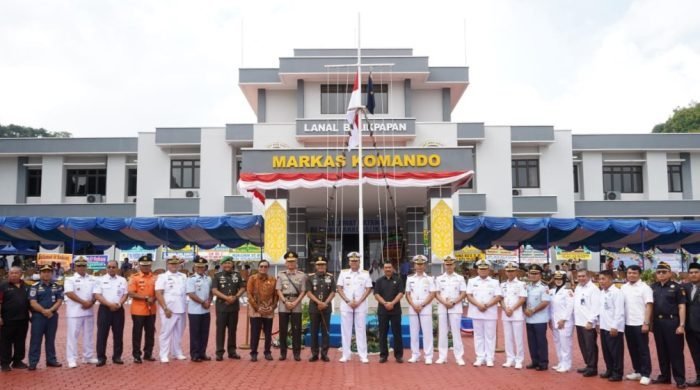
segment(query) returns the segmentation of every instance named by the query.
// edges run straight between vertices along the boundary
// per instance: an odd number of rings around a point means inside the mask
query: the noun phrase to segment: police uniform
[[[407,362],[414,363],[420,359],[420,339],[422,335],[423,347],[423,351],[426,364],[432,364],[433,352],[434,352],[433,341],[432,302],[436,289],[434,281],[434,278],[424,273],[420,275],[414,273],[407,278],[406,287],[406,296],[409,303],[413,304],[409,306],[409,325],[412,357]],[[412,260],[416,264],[424,264],[428,261],[424,255],[415,255]],[[421,306],[420,312],[416,312],[413,305],[417,305]]]
[[[351,356],[351,341],[353,326],[355,330],[357,350],[361,360],[364,363],[368,363],[366,331],[366,319],[368,308],[367,300],[365,299],[354,309],[349,306],[349,303],[353,301],[358,302],[365,294],[367,290],[372,288],[372,282],[368,272],[360,268],[356,271],[349,269],[342,270],[338,278],[337,287],[342,293],[347,300],[343,300],[340,305],[341,315],[341,331],[342,353],[341,362],[345,362],[349,360]],[[357,252],[352,252],[348,254],[348,259],[360,259],[361,255]]]
[[[285,360],[287,352],[287,338],[289,325],[291,324],[293,360],[300,361],[301,345],[301,331],[302,309],[301,301],[306,291],[306,274],[298,270],[293,271],[285,270],[279,272],[276,283],[276,288],[279,298],[278,306],[279,322],[280,360]],[[285,262],[297,262],[298,256],[294,251],[288,251],[284,256]],[[297,305],[289,311],[287,307],[286,303],[298,301]]]
[[[241,359],[236,350],[236,335],[240,306],[239,302],[240,296],[244,294],[245,290],[245,281],[240,274],[234,270],[227,272],[222,270],[221,272],[215,274],[212,283],[212,290],[227,297],[234,297],[233,303],[229,303],[224,299],[217,295],[215,308],[216,310],[216,361],[222,361],[225,351],[230,359]],[[232,263],[232,259],[229,257],[222,260],[222,265],[225,263]],[[223,348],[227,336],[226,350]]]
[[[159,275],[156,281],[155,290],[161,292],[165,306],[160,305],[158,310],[160,319],[161,326],[159,338],[159,349],[160,361],[164,363],[169,362],[169,357],[171,353],[177,360],[185,360],[186,358],[183,352],[181,343],[184,331],[185,323],[186,299],[186,276],[179,272],[173,272],[168,271]],[[180,264],[180,260],[174,256],[168,260],[168,264]],[[166,308],[171,314],[169,319],[166,315]]]
[[[96,279],[95,295],[101,303],[104,302],[118,305],[117,310],[113,310],[104,304],[99,305],[97,319],[97,350],[98,366],[104,365],[106,358],[106,349],[108,336],[110,328],[112,329],[113,345],[113,351],[112,358],[114,363],[119,364],[123,363],[121,359],[123,351],[123,334],[125,317],[123,305],[126,299],[127,293],[127,283],[125,279],[117,274],[113,276],[106,274]]]
[[[696,387],[700,387],[700,283],[693,283],[691,278],[691,282],[684,285],[687,300],[686,305],[686,327],[685,332],[688,345],[693,360],[696,373],[696,381],[689,385]],[[689,273],[700,272],[700,264],[696,262],[690,264],[688,268]]]
[[[31,321],[31,333],[29,355],[29,370],[35,370],[40,358],[42,338],[45,338],[45,346],[47,366],[54,367],[59,367],[62,365],[56,360],[55,338],[58,326],[59,315],[58,310],[64,299],[63,288],[59,285],[52,281],[48,282],[40,281],[30,287],[29,294],[30,303],[33,301],[43,309],[53,310],[51,317],[47,318],[43,313],[33,310]],[[41,272],[52,272],[52,267],[48,265],[41,266]]]
[[[496,343],[496,333],[498,313],[497,299],[494,304],[482,312],[474,303],[487,304],[497,298],[502,296],[499,282],[489,276],[483,277],[477,276],[468,280],[467,287],[467,293],[470,300],[470,305],[468,309],[468,317],[472,319],[474,330],[474,342],[476,358],[473,366],[480,366],[485,363],[489,366],[493,366]],[[477,269],[490,269],[490,263],[483,259],[476,262]]]
[[[187,309],[189,324],[190,348],[190,356],[193,362],[198,362],[211,360],[206,354],[211,318],[209,309],[211,302],[211,292],[212,282],[210,277],[204,272],[201,276],[196,269],[206,270],[207,260],[198,256],[194,261],[195,273],[190,276],[187,280],[186,291],[189,297],[187,304]]]
[[[3,371],[10,370],[10,362],[14,368],[27,368],[23,361],[26,354],[25,346],[29,323],[29,310],[28,287],[20,277],[18,285],[7,281],[0,284],[0,304],[2,307],[0,314],[3,324],[0,330],[0,363]]]
[[[322,360],[328,363],[329,335],[330,320],[332,309],[332,301],[335,294],[336,284],[332,274],[326,272],[322,273],[318,272],[309,275],[306,281],[306,290],[310,298],[312,296],[322,302],[327,303],[327,307],[322,310],[318,309],[318,305],[314,299],[310,299],[309,306],[309,312],[311,324],[311,356],[310,361],[317,361],[319,354],[318,332],[321,331],[321,346],[320,351]],[[316,266],[327,264],[326,258],[320,255],[315,262]]]
[[[95,322],[93,306],[95,301],[94,295],[94,291],[96,283],[96,278],[86,273],[83,275],[77,272],[71,277],[66,278],[64,286],[64,290],[66,309],[67,325],[66,348],[66,358],[69,368],[77,367],[77,363],[79,355],[78,348],[78,340],[82,335],[83,358],[86,363],[95,364],[99,362],[95,356],[94,326]],[[87,260],[82,256],[74,261],[74,267],[87,267]],[[70,298],[70,293],[74,294],[80,299],[91,303],[90,308],[84,308],[81,303]]]
[[[461,335],[461,321],[463,310],[463,298],[466,294],[466,282],[463,276],[454,272],[450,273],[446,272],[435,279],[435,286],[437,293],[441,299],[450,303],[455,303],[450,309],[438,301],[438,320],[439,332],[438,349],[439,355],[436,363],[439,364],[446,362],[448,353],[448,331],[452,334],[454,357],[458,365],[462,366],[465,364],[463,359],[464,351]],[[443,261],[445,265],[455,265],[455,259],[448,255]]]
[[[551,300],[548,287],[541,281],[528,283],[527,288],[527,299],[525,305],[526,323],[526,327],[528,342],[528,346],[532,363],[525,368],[534,369],[539,371],[546,370],[548,366],[548,345],[546,333],[547,325],[550,321],[548,304]],[[542,274],[542,269],[538,264],[533,264],[528,267],[530,274]],[[546,306],[535,313],[536,308],[546,301]]]
[[[600,376],[611,381],[618,381],[622,380],[623,371],[624,347],[625,311],[625,299],[623,293],[614,284],[609,287],[601,290],[601,294],[599,314],[599,326],[601,338],[601,347],[606,367],[606,372]],[[613,336],[610,329],[615,329],[618,331],[617,335]]]
[[[567,285],[566,272],[562,271],[555,271],[553,276],[554,282],[554,287],[549,290],[551,300],[549,306],[553,339],[558,362],[554,368],[561,373],[568,372],[572,366],[572,351],[574,320],[573,315],[574,297],[574,293]],[[558,279],[564,283],[560,286],[555,286]],[[559,327],[560,322],[564,323],[562,328]]]
[[[600,298],[600,289],[590,280],[585,284],[578,284],[575,289],[574,294],[574,319],[578,342],[586,367],[577,371],[585,376],[590,377],[597,375],[598,359],[597,333],[595,328],[598,322],[598,314]],[[587,324],[590,324],[591,328],[586,330]]]
[[[676,334],[677,329],[685,327],[679,316],[679,307],[686,304],[686,293],[680,284],[669,279],[666,283],[655,282],[651,287],[654,295],[653,316],[653,329],[660,372],[659,377],[651,383],[671,383],[671,372],[677,385],[685,386],[684,342],[682,334]],[[671,272],[671,268],[666,262],[659,262],[656,271]]]
[[[142,269],[140,272],[131,276],[128,285],[128,292],[132,299],[130,309],[133,323],[132,332],[132,353],[135,363],[142,363],[141,346],[142,336],[145,336],[143,351],[143,359],[154,362],[153,351],[155,340],[156,307],[155,292],[155,283],[156,277],[152,272],[144,273]],[[151,266],[152,262],[150,258],[146,256],[139,257],[139,267],[146,267]]]
[[[527,294],[527,287],[525,283],[514,276],[513,280],[507,280],[500,285],[503,296],[501,303],[502,309],[502,313],[501,318],[504,331],[506,360],[502,367],[514,367],[521,370],[524,357],[523,337],[525,325],[525,318],[523,312],[523,307]],[[510,262],[503,267],[507,271],[517,271],[518,267],[516,263]],[[505,310],[512,310],[512,314],[508,316]]]

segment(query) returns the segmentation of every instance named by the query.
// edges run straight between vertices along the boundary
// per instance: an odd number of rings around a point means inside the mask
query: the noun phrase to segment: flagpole
[[[364,224],[363,201],[363,139],[362,116],[357,112],[357,120],[359,141],[358,150],[358,200],[359,204],[358,213],[359,252],[362,259],[362,269],[364,269]],[[357,39],[358,44],[357,55],[357,67],[358,81],[361,97],[361,87],[362,83],[361,68],[361,50],[360,15],[358,12]],[[357,110],[362,110],[362,108],[358,108]]]

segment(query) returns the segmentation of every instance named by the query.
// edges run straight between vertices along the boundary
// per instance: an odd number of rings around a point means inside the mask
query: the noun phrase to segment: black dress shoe
[[[282,361],[286,360],[286,355],[282,354],[284,355],[280,355],[279,358],[279,360]]]
[[[403,363],[404,361],[402,357],[397,357],[396,360],[397,363]]]
[[[122,359],[120,358],[114,358],[113,361],[113,363],[119,365],[123,365],[124,363]]]
[[[29,371],[35,371],[37,367],[35,366],[37,365],[29,365],[28,368]]]
[[[191,359],[192,362],[201,363],[203,360],[200,358],[199,357]]]
[[[386,363],[388,359],[386,358],[388,357],[382,357],[379,359],[379,363]]]
[[[588,370],[585,366],[584,368],[580,368],[576,370],[577,373],[581,373],[581,374],[585,373]]]
[[[143,362],[141,358],[139,357],[134,357],[134,363],[138,364],[142,364]]]
[[[3,372],[10,372],[12,370],[10,366],[8,365],[3,365],[0,367],[0,371]]]
[[[584,377],[594,377],[598,375],[597,371],[590,370],[585,372],[581,375]]]
[[[272,355],[270,354],[272,353],[266,353],[265,355],[264,353],[265,360],[272,361],[273,359]]]
[[[104,360],[98,360],[97,364],[96,362],[96,367],[101,367],[106,365],[106,361]]]
[[[217,361],[223,361],[223,356],[216,356],[215,359]]]
[[[210,361],[212,360],[211,357],[207,356],[203,356],[201,359],[204,361]]]
[[[688,387],[700,387],[700,379],[696,379],[696,381],[688,383],[687,382]]]
[[[608,379],[609,382],[618,382],[622,381],[622,377],[616,376],[610,376]]]
[[[319,357],[317,355],[313,355],[309,358],[309,362],[315,362],[319,360]]]
[[[606,372],[603,373],[598,376],[603,379],[607,379],[611,377],[611,373],[606,371]]]
[[[546,366],[539,366],[534,369],[537,371],[547,371],[548,367]]]
[[[321,358],[321,360],[325,362],[329,362],[330,360],[328,356],[324,355]]]
[[[20,361],[12,364],[12,368],[17,369],[27,369],[28,367],[26,364]]]
[[[152,361],[156,361],[157,360],[153,357],[151,356],[147,356],[143,358],[145,359],[143,360],[154,362]]]
[[[257,355],[251,355],[251,362],[257,362]]]
[[[688,387],[687,384],[683,383],[684,384],[676,384],[676,388],[680,389],[684,389]]]
[[[651,383],[654,384],[671,384],[671,381],[672,380],[661,377],[657,377],[656,379],[652,379]]]
[[[49,362],[48,364],[47,362],[47,367],[53,367],[55,368],[62,367],[62,364],[57,362]]]
[[[299,361],[301,361],[301,358],[299,354],[295,354],[294,356],[294,360],[298,362]]]
[[[526,366],[526,369],[535,369],[539,367],[538,365],[534,364],[530,364]]]
[[[228,356],[230,359],[239,360],[241,359],[240,355],[238,355],[238,354],[234,352],[235,353],[231,354]]]

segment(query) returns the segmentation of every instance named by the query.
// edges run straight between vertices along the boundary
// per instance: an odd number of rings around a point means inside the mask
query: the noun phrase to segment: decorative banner
[[[457,260],[472,262],[487,258],[486,257],[485,253],[479,249],[472,246],[466,246],[460,250],[455,252],[455,256]]]
[[[626,267],[632,265],[637,265],[643,268],[642,260],[638,253],[622,253],[608,252],[606,256],[613,259],[612,269],[617,269],[622,262]]]
[[[184,261],[187,262],[193,261],[196,254],[195,251],[195,246],[187,245],[181,249],[177,250],[171,250],[169,249],[161,251],[161,256],[160,256],[162,260],[166,260],[170,257],[175,256]]]
[[[485,250],[485,259],[493,264],[504,264],[508,262],[518,262],[518,250],[507,250],[500,247],[495,247]]]
[[[431,238],[432,262],[437,263],[442,263],[443,259],[448,255],[453,255],[454,241],[453,212],[452,207],[447,203],[445,198],[431,198],[431,224],[430,228]],[[451,198],[446,199],[451,203]]]
[[[653,255],[653,268],[655,269],[659,262],[663,261],[670,265],[673,272],[682,272],[682,259],[681,254],[673,253],[659,253]]]
[[[93,270],[102,270],[106,269],[107,262],[109,257],[106,255],[78,255],[73,257],[73,262],[80,257],[84,257],[88,262],[88,269]]]
[[[533,263],[542,264],[547,263],[547,253],[543,251],[537,250],[533,248],[529,245],[525,246],[522,246],[519,248],[520,252],[520,263]]]
[[[37,265],[49,264],[50,265],[55,262],[60,264],[65,270],[69,269],[72,262],[72,254],[50,253],[46,253],[40,252],[37,256]]]
[[[230,248],[222,245],[218,245],[212,249],[206,250],[201,250],[197,253],[209,261],[219,261],[226,257],[230,257],[235,261],[260,261],[262,254],[262,248],[258,246],[249,243],[237,248]]]
[[[283,264],[282,257],[287,249],[287,199],[265,199],[266,210],[264,216],[265,223],[264,236],[264,254],[266,259],[275,264]]]
[[[591,252],[586,248],[579,248],[573,251],[565,251],[557,246],[556,251],[556,259],[560,261],[590,261],[592,257]]]
[[[114,259],[120,261],[124,259],[125,257],[128,258],[130,263],[135,264],[140,257],[150,254],[153,259],[157,258],[156,257],[156,250],[150,250],[143,248],[139,246],[136,246],[128,250],[120,250],[120,259]]]

